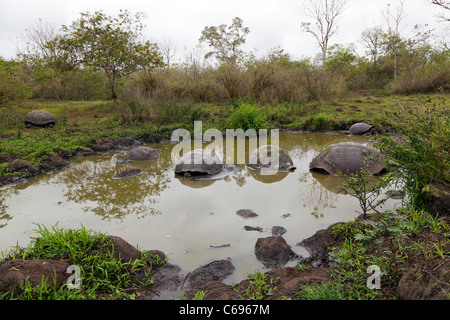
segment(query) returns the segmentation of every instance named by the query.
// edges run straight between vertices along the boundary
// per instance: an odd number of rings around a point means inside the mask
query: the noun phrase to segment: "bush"
[[[450,126],[449,107],[443,102],[430,108],[423,105],[419,106],[415,109],[399,109],[397,113],[399,117],[390,119],[392,127],[402,135],[398,138],[384,137],[381,140],[381,151],[388,155],[390,167],[395,171],[398,181],[405,189],[411,198],[412,204],[419,207],[426,206],[426,201],[422,194],[422,189],[429,183],[437,182],[450,187]]]
[[[0,56],[0,105],[5,104],[9,101],[14,100],[22,99],[26,99],[31,97],[32,93],[31,89],[29,85],[29,77],[25,73],[22,65],[16,62],[12,61],[5,61]]]
[[[230,119],[230,128],[235,129],[241,129],[245,131],[249,129],[254,129],[256,130],[265,128],[265,119],[260,110],[254,105],[246,104],[244,103],[232,112]]]

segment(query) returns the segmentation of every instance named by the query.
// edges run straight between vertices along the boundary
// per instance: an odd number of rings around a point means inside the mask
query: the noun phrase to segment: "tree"
[[[221,63],[228,63],[234,65],[236,62],[238,57],[242,54],[241,45],[245,44],[246,37],[250,31],[248,27],[243,27],[243,20],[236,16],[232,21],[232,25],[228,26],[224,24],[217,26],[206,26],[202,31],[202,35],[199,40],[200,43],[206,43],[214,49],[205,55],[205,59],[206,59],[214,55]]]
[[[54,58],[60,53],[55,46],[50,46],[51,41],[54,40],[57,35],[57,31],[56,26],[51,23],[39,19],[37,23],[25,30],[25,34],[21,35],[22,44],[16,44],[16,48],[18,56],[23,62],[31,66],[37,63],[44,63],[52,58]]]
[[[139,41],[142,36],[142,32],[145,27],[142,23],[145,14],[138,12],[133,16],[126,10],[121,10],[117,17],[107,16],[102,11],[81,13],[81,17],[71,25],[62,27],[62,34],[54,40],[58,48],[64,51],[64,56],[53,61],[54,65],[71,67],[78,66],[104,71],[109,81],[112,97],[116,100],[116,81],[122,77],[143,69],[150,70],[162,65],[162,60],[157,45],[146,41]]]
[[[336,34],[337,30],[337,25],[336,25],[338,16],[345,10],[346,0],[307,0],[305,3],[305,10],[307,15],[314,20],[314,24],[310,22],[302,22],[301,27],[304,31],[313,35],[317,42],[321,50],[322,56],[322,62],[325,66],[329,42],[332,36]]]
[[[450,11],[450,1],[446,0],[428,0],[429,2],[442,8]],[[444,20],[450,22],[450,17],[446,16],[443,13],[441,16],[440,14],[440,18]]]
[[[383,45],[384,33],[381,27],[378,26],[371,29],[367,29],[362,33],[361,38],[361,43],[368,49],[368,53],[371,57],[371,59],[374,65],[377,65],[382,45]]]
[[[238,17],[234,17],[230,26],[223,24],[219,26],[206,26],[202,31],[202,35],[199,40],[199,43],[206,43],[213,49],[205,55],[205,59],[215,56],[220,65],[217,71],[219,81],[222,83],[230,98],[237,98],[239,95],[239,86],[242,76],[237,64],[238,58],[242,56],[243,52],[240,48],[246,41],[246,37],[250,31],[248,27],[243,27],[243,20]]]
[[[176,50],[177,50],[176,46],[172,41],[165,38],[160,44],[159,46],[163,57],[165,68],[170,69],[172,59],[176,56]]]
[[[394,78],[396,81],[398,74],[398,62],[400,46],[402,42],[400,34],[400,28],[401,22],[405,16],[404,0],[400,0],[399,5],[396,9],[396,13],[392,13],[390,9],[390,4],[388,4],[386,10],[382,13],[388,25],[388,33],[385,35],[387,51],[391,53],[393,57],[394,63]]]

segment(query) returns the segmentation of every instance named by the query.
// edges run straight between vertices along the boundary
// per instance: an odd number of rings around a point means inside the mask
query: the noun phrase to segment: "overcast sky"
[[[79,12],[102,10],[107,14],[116,15],[121,8],[134,12],[141,11],[147,13],[146,24],[146,38],[154,42],[169,41],[176,45],[178,56],[182,56],[187,52],[192,52],[197,44],[202,30],[206,26],[225,24],[230,25],[234,16],[243,19],[244,25],[251,29],[247,38],[246,49],[264,53],[271,48],[279,46],[295,58],[310,57],[320,53],[312,36],[301,31],[300,22],[307,21],[302,0],[171,0],[72,0],[0,0],[0,57],[13,58],[16,54],[15,43],[24,31],[40,19],[52,23],[58,27],[63,24],[68,25],[79,16]],[[340,18],[338,34],[332,39],[332,43],[356,43],[365,29],[379,25],[386,27],[382,12],[389,2],[394,9],[400,0],[348,0],[347,8]],[[432,28],[436,28],[436,34],[448,41],[449,29],[445,30],[449,23],[439,22],[437,16],[442,10],[427,3],[427,0],[405,0],[406,16],[402,23],[404,36],[410,35],[415,24],[428,24]]]

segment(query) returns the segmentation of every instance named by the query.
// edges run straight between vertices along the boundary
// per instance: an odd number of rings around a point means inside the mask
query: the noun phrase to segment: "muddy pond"
[[[295,244],[334,223],[352,220],[358,216],[359,202],[349,195],[338,194],[340,178],[309,172],[309,162],[330,144],[345,142],[369,143],[369,137],[347,135],[343,133],[280,133],[279,146],[289,153],[297,169],[292,172],[281,172],[274,175],[264,176],[249,169],[244,165],[227,166],[224,172],[213,179],[202,180],[175,176],[171,153],[174,143],[149,144],[160,151],[160,159],[146,162],[125,162],[126,149],[111,151],[100,155],[72,158],[67,168],[0,190],[0,251],[6,251],[11,245],[27,246],[38,224],[50,228],[57,225],[62,228],[77,228],[82,225],[86,228],[122,237],[131,244],[143,250],[158,249],[166,253],[170,263],[177,264],[186,273],[214,260],[230,258],[236,270],[225,282],[230,283],[244,279],[251,272],[268,270],[255,258],[254,247],[258,238],[271,236],[272,226],[280,226],[287,230],[282,236],[297,254],[307,255],[305,249]],[[114,179],[116,173],[132,168],[143,170],[139,176],[123,179]],[[241,209],[250,209],[259,215],[255,218],[245,219],[235,213]],[[392,209],[400,200],[389,199],[381,209]],[[263,231],[247,231],[244,226],[260,227]]]

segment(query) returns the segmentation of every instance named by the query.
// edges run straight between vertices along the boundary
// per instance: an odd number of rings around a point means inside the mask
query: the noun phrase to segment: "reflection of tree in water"
[[[19,192],[16,188],[12,187],[10,188],[8,187],[0,191],[0,228],[7,226],[7,222],[12,219],[12,216],[7,213],[8,205],[4,204],[6,203],[6,199],[12,195],[17,195]]]
[[[305,190],[300,196],[301,201],[303,205],[312,208],[314,208],[314,212],[311,213],[318,218],[322,209],[329,208],[334,208],[338,197],[337,193],[333,192],[329,190],[321,183],[315,178],[311,179],[310,177],[311,173],[307,172],[301,175],[298,181],[306,186]]]
[[[12,219],[12,217],[8,214],[7,213],[6,208],[7,210],[7,206],[3,204],[3,199],[0,198],[0,228],[2,228],[6,226],[7,225],[7,221]]]
[[[87,204],[83,209],[101,216],[106,219],[119,219],[131,214],[142,217],[148,214],[161,214],[154,208],[162,191],[166,190],[171,179],[169,175],[171,162],[171,157],[162,154],[159,160],[137,163],[121,163],[112,159],[102,158],[98,161],[91,157],[59,174],[60,183],[67,185],[65,195],[67,200]],[[143,172],[139,175],[131,178],[117,179],[112,178],[118,173],[131,168],[140,168]]]
[[[308,171],[301,174],[299,181],[304,187],[304,191],[300,196],[301,203],[306,207],[314,208],[312,214],[318,218],[322,216],[320,212],[326,208],[334,208],[338,199],[339,187],[342,182],[338,177],[325,176],[325,175],[318,177],[309,172],[309,163],[316,154],[322,151],[331,145],[343,142],[366,143],[370,140],[363,136],[353,136],[342,133],[311,133],[305,132],[303,133],[287,133],[280,136],[280,147],[287,151],[294,161],[302,162],[304,166],[306,166]]]

